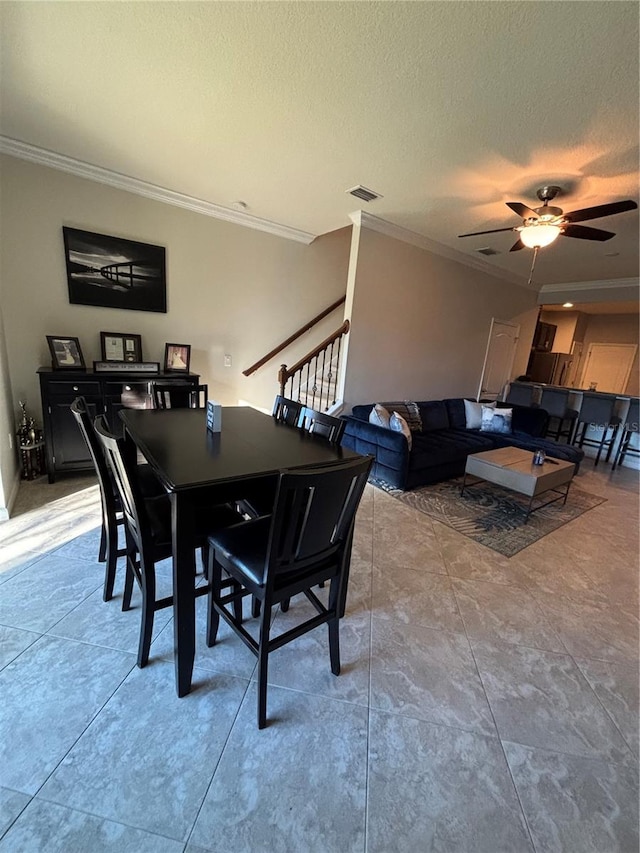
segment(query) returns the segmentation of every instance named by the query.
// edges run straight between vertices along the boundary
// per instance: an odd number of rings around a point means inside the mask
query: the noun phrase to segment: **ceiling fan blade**
[[[574,238],[598,241],[606,241],[614,237],[615,233],[589,227],[578,225],[569,224],[562,227],[561,235]]]
[[[519,238],[513,246],[511,247],[510,252],[513,252],[518,251],[524,248],[525,248],[525,244],[522,242],[520,238]]]
[[[508,228],[503,228],[484,231],[467,233],[467,234],[458,235],[458,237],[478,236],[486,234],[504,232],[508,231],[512,231],[515,229],[512,227],[506,227]]]
[[[539,214],[533,210],[522,203],[514,202],[512,203],[508,202],[505,204],[519,216],[523,219],[535,218],[535,219],[539,218]]]
[[[600,205],[570,212],[563,215],[563,219],[568,222],[579,222],[616,214],[636,209],[638,206],[636,202],[632,200],[623,201]]]

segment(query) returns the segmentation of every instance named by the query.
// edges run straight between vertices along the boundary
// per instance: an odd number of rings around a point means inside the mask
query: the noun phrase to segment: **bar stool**
[[[512,382],[505,402],[510,404],[530,407],[534,406],[534,398],[536,387],[530,383],[522,383]]]
[[[640,456],[640,448],[634,447],[630,447],[630,442],[633,435],[640,432],[640,398],[632,398],[629,407],[623,428],[621,440],[614,459],[612,470],[623,463],[625,457],[628,453],[635,456]]]
[[[558,440],[562,437],[567,437],[567,443],[571,443],[578,411],[570,408],[568,404],[571,392],[567,390],[552,388],[543,388],[539,407],[546,410],[550,417],[545,435]],[[551,418],[556,419],[555,430],[551,426]]]
[[[572,444],[577,444],[581,448],[585,445],[597,447],[598,451],[594,463],[594,467],[598,465],[603,449],[607,449],[605,461],[609,461],[621,421],[619,417],[612,414],[616,403],[616,397],[612,395],[590,392],[584,392],[582,403],[577,419],[576,428]],[[602,427],[603,431],[601,439],[586,439],[585,435],[590,425]]]

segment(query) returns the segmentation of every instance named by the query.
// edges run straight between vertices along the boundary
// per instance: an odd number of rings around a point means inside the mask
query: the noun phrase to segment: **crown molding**
[[[360,210],[348,214],[353,224],[373,230],[467,266],[489,275],[500,278],[522,287],[527,287],[525,278],[468,255],[403,227],[394,224]]]
[[[308,245],[315,239],[316,235],[270,221],[177,192],[100,167],[10,138],[0,135],[0,152],[14,157],[69,173],[75,176],[96,182],[217,219],[268,233],[272,235]]]
[[[551,294],[558,292],[599,290],[614,289],[618,290],[628,288],[638,290],[640,282],[638,277],[625,278],[594,281],[558,283],[543,285],[540,289],[540,295]]]

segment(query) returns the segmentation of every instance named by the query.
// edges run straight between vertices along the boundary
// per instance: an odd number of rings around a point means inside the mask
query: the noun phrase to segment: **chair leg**
[[[290,600],[291,599],[287,598],[282,600],[281,605],[280,604],[282,613],[283,612],[287,612],[289,609],[290,604]]]
[[[100,539],[98,561],[101,562],[105,562],[106,558],[106,549],[107,545],[106,541],[107,539],[106,530],[105,515],[103,511],[103,519],[101,529],[101,535]]]
[[[340,591],[339,586],[339,578],[335,578],[331,581],[329,597],[328,609],[334,611],[335,616],[327,622],[330,656],[331,670],[334,675],[339,675],[341,670],[340,659],[339,630],[339,613],[338,611]]]
[[[616,424],[612,429],[612,433],[611,438],[608,445],[607,453],[605,459],[606,462],[609,462],[613,448],[614,447],[618,432],[618,425]]]
[[[267,715],[267,689],[270,615],[271,610],[270,601],[265,600],[262,612],[260,630],[258,656],[258,728],[262,729],[266,727]]]
[[[142,561],[143,557],[141,555],[142,601],[142,618],[138,654],[138,665],[140,668],[145,667],[148,661],[153,629],[156,594],[155,574],[154,569],[148,570],[142,566]]]
[[[103,601],[107,601],[112,600],[116,574],[118,553],[118,526],[115,522],[109,524],[105,533],[105,558],[106,562],[105,571],[105,579],[103,591]]]
[[[257,597],[252,597],[251,610],[251,614],[254,619],[260,616],[261,608],[261,602]]]
[[[135,559],[135,554],[128,554],[127,558],[125,580],[122,607],[122,612],[130,610],[131,606],[131,600],[134,582],[134,572],[130,562]]]
[[[214,550],[210,549],[208,565],[208,574],[210,586],[208,597],[206,643],[208,647],[212,647],[216,641],[220,618],[216,608],[221,592],[221,585],[222,567],[214,560]]]

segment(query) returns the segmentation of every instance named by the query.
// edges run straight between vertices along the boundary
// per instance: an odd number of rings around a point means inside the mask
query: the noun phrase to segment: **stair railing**
[[[273,349],[258,361],[243,371],[243,375],[249,376],[278,354],[303,334],[309,330],[321,320],[332,312],[346,301],[346,296],[342,296],[310,321],[300,328],[279,345]]]
[[[349,320],[345,320],[343,325],[289,369],[285,363],[281,366],[278,376],[281,395],[301,402],[305,405],[320,411],[328,409],[337,402],[337,387],[339,376],[339,364],[342,338],[348,333],[350,326]]]

